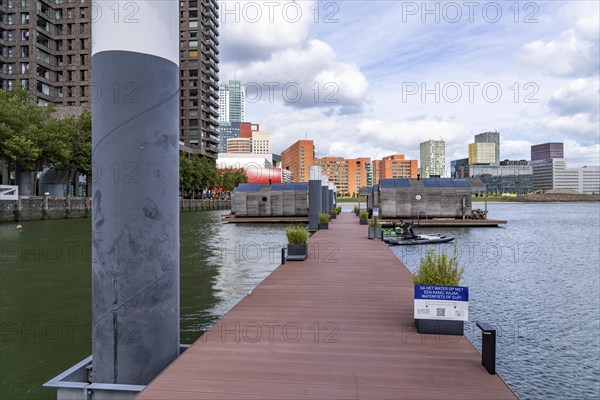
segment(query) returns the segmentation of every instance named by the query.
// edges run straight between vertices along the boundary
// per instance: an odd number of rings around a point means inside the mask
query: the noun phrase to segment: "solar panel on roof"
[[[247,191],[250,192],[259,192],[262,187],[262,185],[256,184],[249,184],[248,187]]]
[[[410,181],[407,179],[395,179],[394,182],[395,187],[404,188],[409,188],[410,186]]]
[[[381,179],[380,182],[380,187],[383,188],[391,188],[395,187],[394,180],[390,179]]]
[[[271,186],[271,190],[274,191],[283,191],[284,189],[284,184],[274,184],[272,185]]]
[[[470,187],[470,186],[469,182],[465,179],[454,179],[453,182],[455,187]]]
[[[296,190],[309,190],[309,186],[308,183],[303,182],[301,183],[297,183],[296,188]]]
[[[286,191],[291,191],[296,190],[296,187],[297,183],[286,183],[283,190]]]
[[[439,185],[440,187],[449,188],[454,188],[455,186],[452,180],[453,179],[445,178],[441,178],[443,179],[439,179]]]
[[[423,182],[425,187],[440,187],[440,183],[438,179],[437,179],[427,178],[429,179],[424,179]]]

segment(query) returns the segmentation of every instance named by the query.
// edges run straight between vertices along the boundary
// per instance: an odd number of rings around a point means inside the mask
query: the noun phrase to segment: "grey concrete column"
[[[322,177],[321,168],[317,166],[312,166],[309,170],[309,231],[318,231],[319,215],[322,211],[322,180],[321,182]]]
[[[331,211],[335,209],[335,197],[334,190],[335,184],[334,186],[333,182],[329,182],[328,186],[329,206],[329,210]]]
[[[329,182],[327,176],[323,176],[322,185],[322,213],[329,213],[329,185],[328,187]]]
[[[179,355],[179,256],[178,160],[179,27],[179,3],[168,0],[136,0],[135,23],[126,23],[127,3],[123,1],[100,1],[94,3],[92,21],[92,125],[93,198],[92,203],[92,317],[93,325],[92,346],[93,354],[92,375],[94,383],[109,383],[145,385]]]

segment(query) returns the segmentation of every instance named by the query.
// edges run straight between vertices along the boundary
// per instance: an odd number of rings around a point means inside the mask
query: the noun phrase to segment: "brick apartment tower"
[[[299,140],[281,153],[281,160],[282,168],[288,170],[292,173],[292,181],[297,182],[309,182],[309,168],[314,165],[315,157],[315,153],[313,140]]]
[[[372,175],[371,162],[370,158],[365,158],[347,159],[339,157],[325,157],[315,159],[315,165],[320,166],[324,175],[328,177],[330,181],[335,184],[338,192],[346,196],[357,195],[361,187],[372,185]]]
[[[22,85],[35,97],[37,104],[44,105],[53,103],[59,106],[77,106],[90,107],[90,102],[101,92],[91,84],[91,23],[92,13],[91,0],[2,0],[0,4],[0,87],[8,90]],[[218,3],[214,0],[180,0],[180,80],[180,140],[185,143],[184,150],[216,159],[218,152],[218,43]],[[115,3],[121,5],[119,18],[135,18],[135,1],[127,8],[129,3]],[[135,87],[122,86],[119,90],[120,99],[135,91]],[[116,88],[100,88],[103,95],[115,95]]]

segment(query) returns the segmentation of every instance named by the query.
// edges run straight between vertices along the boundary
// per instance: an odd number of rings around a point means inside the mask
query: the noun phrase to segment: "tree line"
[[[20,184],[19,180],[23,173],[29,173],[31,177],[30,193],[35,194],[37,185],[37,174],[47,168],[53,168],[58,171],[68,171],[69,193],[71,184],[76,195],[80,175],[86,176],[88,182],[93,181],[92,172],[92,124],[91,111],[85,108],[80,115],[57,116],[55,105],[41,106],[37,105],[34,98],[24,89],[20,87],[9,91],[0,89],[0,159],[2,163],[1,184],[13,183],[12,175],[16,184]],[[196,155],[180,153],[180,195],[187,197],[216,192],[230,192],[240,183],[248,182],[244,169],[234,169],[218,170],[213,160]]]

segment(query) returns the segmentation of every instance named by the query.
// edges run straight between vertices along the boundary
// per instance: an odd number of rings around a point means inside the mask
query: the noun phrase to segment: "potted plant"
[[[337,215],[337,209],[334,209],[330,211],[331,220],[332,219],[336,219]]]
[[[328,214],[322,213],[320,214],[319,215],[319,223],[318,228],[319,230],[324,229],[328,229],[328,223],[330,218]]]
[[[369,239],[381,239],[382,237],[382,232],[381,223],[377,217],[375,217],[369,221],[368,236]]]
[[[361,209],[357,206],[354,207],[354,212],[356,216],[359,216],[360,210]]]
[[[360,224],[363,225],[368,225],[368,212],[366,211],[361,211],[359,215]]]
[[[453,255],[449,257],[444,250],[438,253],[433,249],[429,249],[421,260],[420,266],[413,276],[414,284],[414,315],[417,332],[427,334],[464,335],[464,321],[468,321],[468,287],[459,286],[464,271],[464,267],[459,267],[456,246]]]
[[[286,260],[291,261],[302,261],[306,259],[308,255],[308,249],[307,240],[309,236],[309,232],[303,227],[299,225],[294,226],[288,226],[286,229],[286,235],[288,240],[287,251],[287,255]]]

